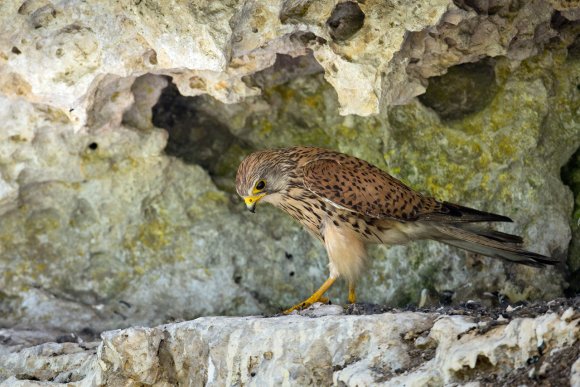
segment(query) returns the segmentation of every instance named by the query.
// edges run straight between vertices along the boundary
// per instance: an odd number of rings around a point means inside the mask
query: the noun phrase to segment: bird
[[[254,213],[259,202],[271,204],[289,214],[313,236],[324,244],[329,260],[329,276],[319,289],[305,300],[285,310],[285,314],[306,308],[317,302],[327,301],[324,294],[338,278],[344,278],[348,285],[348,303],[356,303],[356,284],[367,264],[367,246],[374,244],[398,245],[417,240],[433,240],[479,254],[539,268],[557,263],[556,259],[522,249],[523,240],[520,236],[508,234],[481,225],[482,222],[513,222],[509,217],[479,210],[433,198],[416,191],[369,162],[337,151],[316,147],[298,146],[285,148],[256,151],[241,161],[236,176],[236,191],[243,199],[248,210]]]

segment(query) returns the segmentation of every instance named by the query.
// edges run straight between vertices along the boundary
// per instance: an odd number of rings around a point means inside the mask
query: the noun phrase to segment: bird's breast
[[[325,203],[315,195],[305,189],[296,188],[292,188],[285,192],[280,194],[280,199],[271,203],[286,212],[296,220],[312,234],[317,238],[322,240],[321,228],[322,222],[327,212]]]

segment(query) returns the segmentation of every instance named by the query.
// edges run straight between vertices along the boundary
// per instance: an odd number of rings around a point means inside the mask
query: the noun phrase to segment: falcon
[[[556,264],[556,259],[522,249],[522,237],[483,227],[480,222],[513,222],[510,218],[435,199],[415,191],[377,167],[361,159],[331,150],[312,147],[293,147],[281,149],[259,151],[251,154],[242,161],[238,169],[236,179],[236,189],[250,211],[254,213],[258,202],[270,203],[286,212],[301,224],[307,231],[324,244],[329,258],[329,276],[322,286],[307,299],[288,309],[284,313],[306,308],[316,302],[325,301],[324,294],[338,278],[343,277],[348,283],[348,301],[353,304],[356,300],[355,285],[364,268],[369,244],[399,245],[416,240],[430,239],[486,256],[502,259],[534,267]]]

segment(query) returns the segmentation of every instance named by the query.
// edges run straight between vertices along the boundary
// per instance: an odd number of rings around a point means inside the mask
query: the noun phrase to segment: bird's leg
[[[356,301],[356,297],[355,286],[354,282],[349,281],[348,286],[349,290],[348,295],[348,301],[350,304],[354,304]]]
[[[329,289],[336,280],[336,277],[330,276],[322,285],[322,286],[307,299],[300,303],[284,311],[283,314],[289,314],[295,310],[299,310],[304,309],[319,301],[324,298],[323,296],[325,292]]]

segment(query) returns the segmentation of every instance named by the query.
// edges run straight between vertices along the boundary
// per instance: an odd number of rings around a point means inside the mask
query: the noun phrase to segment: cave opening
[[[426,92],[418,97],[422,104],[434,110],[443,121],[454,121],[482,110],[489,105],[498,90],[495,73],[495,59],[487,57],[477,62],[460,64],[449,68],[445,74],[430,78]]]
[[[311,54],[293,57],[285,54],[277,54],[275,62],[269,67],[243,78],[243,82],[250,87],[261,89],[261,95],[247,98],[238,103],[228,104],[219,101],[208,94],[196,96],[183,96],[170,77],[164,77],[165,85],[159,92],[159,98],[151,109],[151,123],[156,127],[166,129],[168,136],[165,154],[181,159],[185,164],[196,164],[205,169],[219,188],[232,193],[237,166],[244,156],[257,149],[275,146],[288,146],[296,142],[295,138],[286,139],[283,131],[290,126],[294,127],[292,133],[297,133],[307,140],[320,132],[312,129],[323,125],[306,122],[298,110],[289,108],[280,115],[278,107],[291,102],[303,106],[306,98],[316,96],[321,87],[329,88],[328,84],[322,80],[323,69]]]
[[[226,123],[219,119],[220,111],[210,111],[203,102],[212,97],[204,96],[189,97],[181,95],[175,83],[170,82],[162,91],[159,99],[152,109],[152,124],[168,131],[168,141],[165,150],[166,155],[177,157],[187,164],[196,164],[204,168],[214,180],[226,177],[232,178],[232,170],[223,164],[230,161],[228,156],[237,149],[246,149],[250,146],[244,141],[232,133]]]

